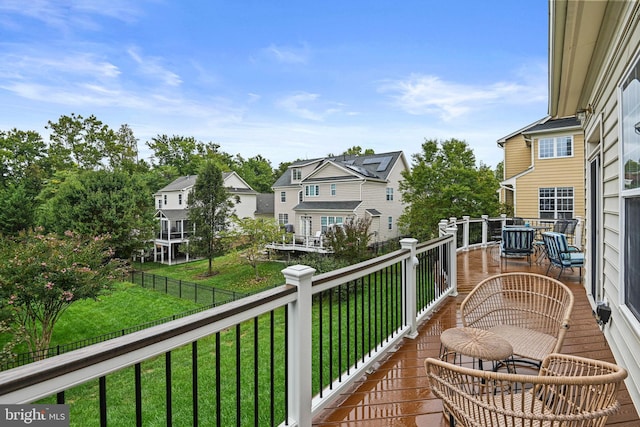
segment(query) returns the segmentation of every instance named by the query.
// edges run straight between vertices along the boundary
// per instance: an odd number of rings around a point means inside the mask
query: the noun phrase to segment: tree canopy
[[[226,247],[226,241],[224,233],[228,225],[229,213],[233,203],[229,200],[229,194],[224,186],[222,173],[213,161],[207,161],[199,172],[193,190],[189,193],[188,202],[189,207],[188,214],[189,220],[194,227],[194,235],[190,242],[190,248],[193,253],[203,256],[208,259],[208,274],[213,275],[212,263],[215,257],[223,254]]]
[[[18,326],[24,329],[30,351],[35,352],[41,357],[46,356],[54,326],[62,313],[75,301],[90,298],[94,298],[110,289],[113,280],[119,272],[122,266],[118,259],[114,259],[107,238],[99,236],[86,239],[76,233],[68,232],[63,236],[36,232],[22,233],[12,239],[4,239],[0,245],[0,254],[4,260],[3,267],[0,271],[0,296],[4,302],[3,306],[12,308]]]
[[[485,165],[476,166],[475,156],[466,142],[454,139],[441,142],[434,140],[424,140],[421,152],[413,155],[413,168],[403,174],[404,181],[399,184],[403,202],[408,205],[398,222],[411,237],[422,239],[428,239],[437,235],[437,226],[440,220],[466,215],[479,216],[483,214],[496,215],[499,209],[498,192],[499,184],[494,172]]]

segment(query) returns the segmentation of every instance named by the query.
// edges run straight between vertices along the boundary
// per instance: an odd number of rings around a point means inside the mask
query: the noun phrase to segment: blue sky
[[[72,113],[95,116],[115,130],[128,123],[138,139],[142,158],[150,155],[145,142],[159,134],[192,136],[201,141],[218,143],[223,151],[246,158],[261,154],[276,167],[282,162],[341,153],[354,145],[379,152],[402,150],[410,161],[425,139],[458,139],[467,141],[479,161],[494,167],[504,156],[495,141],[547,115],[548,2],[541,0],[430,1],[426,0],[376,1],[322,1],[58,0],[0,0],[0,129],[37,130],[48,142],[47,122]]]

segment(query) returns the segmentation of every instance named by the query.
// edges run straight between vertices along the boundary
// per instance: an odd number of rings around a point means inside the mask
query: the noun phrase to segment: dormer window
[[[293,168],[291,172],[292,173],[291,178],[292,176],[292,181],[300,181],[302,178],[302,173],[301,169],[297,168]]]

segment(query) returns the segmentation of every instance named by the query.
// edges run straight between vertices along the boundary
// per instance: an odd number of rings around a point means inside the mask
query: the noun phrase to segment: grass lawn
[[[238,252],[233,251],[212,261],[214,275],[207,277],[208,267],[208,260],[205,259],[171,266],[157,263],[134,263],[135,270],[140,270],[160,276],[166,276],[174,279],[197,283],[223,289],[246,293],[251,293],[273,287],[284,283],[284,277],[281,272],[288,265],[277,261],[265,261],[258,264],[258,274],[260,279],[256,280],[254,270]]]
[[[253,424],[254,398],[258,396],[259,425],[271,425],[267,400],[271,394],[270,380],[275,379],[273,397],[276,402],[275,422],[282,420],[284,365],[283,309],[277,309],[272,320],[269,314],[219,333],[220,347],[217,351],[215,335],[199,340],[197,346],[199,389],[198,403],[201,423],[209,425],[216,417],[216,411],[221,411],[221,425],[236,425],[236,405],[242,407],[240,425]],[[194,303],[128,283],[120,283],[114,292],[95,301],[76,302],[64,313],[54,332],[54,344],[76,341],[169,316],[195,308]],[[354,361],[351,357],[360,357],[373,342],[353,344],[351,350],[328,341],[327,324],[333,324],[335,333],[348,342],[361,335],[354,330],[350,339],[348,330],[365,327],[371,320],[364,309],[378,311],[390,296],[392,285],[381,277],[373,276],[370,288],[352,287],[341,293],[342,304],[320,306],[323,312],[335,312],[331,320],[323,324],[323,365],[327,367],[328,352],[336,352],[332,362],[334,375]],[[148,263],[140,265],[146,272],[231,290],[250,293],[284,283],[281,271],[287,265],[277,262],[260,263],[259,272],[264,279],[256,282],[253,269],[235,253],[214,260],[214,270],[219,273],[211,277],[205,277],[209,261],[203,260],[170,266]],[[166,396],[165,355],[141,363],[142,382],[143,418],[145,425],[166,425]],[[173,425],[190,425],[192,402],[192,346],[186,346],[171,352],[171,377]],[[134,391],[134,368],[130,367],[107,376],[108,425],[127,426],[135,422]],[[65,400],[71,407],[71,426],[98,425],[98,381],[94,380],[65,392]],[[377,335],[395,326],[393,320],[382,316],[374,322],[380,326]],[[318,329],[313,332],[314,366],[318,366]],[[270,365],[271,331],[276,334],[273,338],[275,365]],[[313,377],[314,391],[318,390],[320,379],[315,368]],[[215,370],[217,352],[220,358],[220,376]],[[316,322],[320,307],[314,303],[313,316]],[[324,384],[331,380],[326,369],[322,375]],[[358,304],[358,310],[347,310],[350,304]],[[39,403],[55,403],[53,396]],[[259,328],[258,336],[254,338],[254,326]],[[236,354],[240,355],[240,367],[236,363]],[[220,406],[216,402],[216,395],[221,397]],[[243,384],[236,395],[237,383]]]

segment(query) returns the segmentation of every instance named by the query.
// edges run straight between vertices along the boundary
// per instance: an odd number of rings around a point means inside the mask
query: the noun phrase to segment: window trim
[[[318,197],[320,194],[320,190],[319,192],[320,186],[317,184],[308,184],[306,185],[305,186],[305,197]],[[311,188],[315,189],[312,193]]]
[[[636,333],[640,335],[640,306],[627,304],[628,296],[627,266],[628,252],[626,235],[628,214],[627,205],[627,200],[640,198],[640,186],[627,188],[627,176],[625,164],[625,160],[628,153],[628,148],[632,145],[631,141],[627,142],[627,136],[635,136],[635,126],[640,118],[640,110],[635,102],[631,101],[632,107],[627,111],[625,100],[625,91],[633,80],[638,79],[637,74],[640,69],[640,54],[636,54],[635,58],[621,80],[617,88],[618,96],[618,145],[619,167],[618,173],[619,181],[619,227],[620,231],[618,243],[619,259],[620,268],[618,274],[619,291],[617,303],[623,316],[627,321],[629,325]],[[631,254],[632,260],[640,254]],[[629,80],[633,73],[636,74],[633,79]],[[636,88],[639,97],[640,89]]]
[[[281,191],[280,194],[280,202],[282,203],[286,203],[286,191]]]
[[[394,191],[393,187],[387,187],[386,190],[386,200],[389,201],[393,201],[394,199]]]
[[[538,142],[538,159],[541,160],[557,159],[562,158],[570,158],[575,156],[575,143],[573,133],[568,135],[563,135],[552,137],[539,138],[537,142]],[[570,146],[571,154],[567,155],[558,155],[558,147],[561,142],[566,141],[566,137],[570,139]],[[542,141],[553,141],[553,152],[551,156],[542,156],[542,152],[541,145]]]
[[[336,196],[337,194],[337,184],[333,183],[331,183],[330,186],[330,195],[332,196]]]
[[[538,214],[539,218],[558,219],[573,218],[575,215],[575,187],[571,186],[561,186],[559,187],[538,187]],[[559,197],[557,192],[561,189],[565,190],[570,188],[571,192],[571,210],[569,216],[559,216],[558,214],[561,212],[570,212],[567,210],[558,208],[560,199],[569,199],[569,197]],[[541,209],[541,202],[542,198],[540,194],[542,190],[548,190],[553,189],[553,197],[554,207],[553,211]],[[553,213],[552,217],[543,216],[543,212],[546,213],[552,212]],[[551,199],[546,197],[544,199]]]

